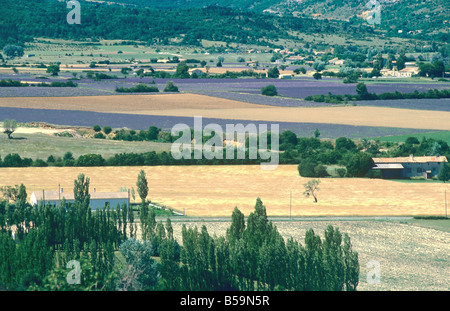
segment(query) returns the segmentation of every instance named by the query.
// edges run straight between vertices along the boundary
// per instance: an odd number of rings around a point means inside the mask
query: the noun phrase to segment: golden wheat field
[[[423,129],[450,130],[450,112],[378,107],[350,106],[324,107],[280,107],[254,104],[202,95],[186,93],[182,94],[130,95],[92,96],[60,97],[18,97],[0,98],[0,106],[7,107],[43,109],[72,110],[95,111],[95,112],[187,117],[201,116],[205,118],[264,121],[269,122],[297,122],[342,124],[360,126],[394,127]]]
[[[84,173],[90,180],[90,192],[119,191],[120,187],[136,188],[137,175],[141,169],[145,170],[149,185],[149,200],[160,203],[179,211],[185,211],[188,216],[215,217],[229,217],[236,205],[246,216],[252,212],[257,198],[261,198],[266,207],[269,216],[348,216],[359,215],[363,216],[384,215],[443,215],[445,211],[444,191],[450,192],[450,184],[438,183],[405,183],[393,181],[355,178],[322,178],[318,195],[318,203],[313,203],[313,199],[303,197],[303,185],[309,179],[300,177],[295,165],[281,165],[274,170],[261,170],[259,165],[244,166],[163,166],[141,167],[93,167],[79,168],[69,167],[21,168],[0,168],[0,186],[24,183],[29,197],[33,191],[57,190],[60,185],[66,192],[72,190],[74,181],[80,173]]]
[[[252,104],[231,100],[196,94],[180,93],[182,94],[131,95],[86,96],[56,97],[0,97],[0,106],[7,107],[23,108],[42,109],[73,110],[90,111],[108,113],[149,114],[148,112],[177,110],[184,111],[185,109],[194,110],[220,109],[226,107],[226,109],[247,108],[264,108],[268,106]]]

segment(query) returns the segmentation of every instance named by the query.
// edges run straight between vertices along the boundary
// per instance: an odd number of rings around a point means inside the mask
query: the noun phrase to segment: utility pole
[[[292,189],[290,192],[290,217],[291,219],[291,214],[292,200]]]
[[[447,204],[446,193],[446,189],[444,193],[445,195],[445,217],[447,217]]]

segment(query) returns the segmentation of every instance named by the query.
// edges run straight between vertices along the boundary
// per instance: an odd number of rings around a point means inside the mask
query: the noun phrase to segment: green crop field
[[[388,136],[376,138],[383,142],[394,142],[392,143],[404,142],[409,137],[415,137],[419,139],[420,140],[424,137],[428,139],[431,138],[437,140],[442,140],[450,144],[450,131],[439,131],[435,132],[416,134],[402,135],[394,136]]]
[[[70,137],[61,137],[40,133],[30,134],[14,134],[15,139],[8,140],[6,135],[0,135],[0,157],[4,158],[8,154],[13,153],[17,153],[22,157],[46,160],[50,155],[62,157],[68,151],[72,152],[73,156],[77,157],[81,155],[93,153],[101,154],[105,159],[118,153],[129,153],[134,152],[139,153],[153,151],[158,152],[169,151],[171,144],[167,143],[151,142],[137,142],[119,141],[108,139],[78,138]]]

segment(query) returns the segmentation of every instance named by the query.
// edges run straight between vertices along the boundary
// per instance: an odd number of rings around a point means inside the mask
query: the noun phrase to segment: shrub
[[[301,73],[304,74],[307,72],[305,68],[303,67],[298,67],[300,68],[296,68],[294,71],[294,73],[299,74]]]
[[[166,92],[179,92],[178,88],[172,81],[168,81],[165,86],[165,87],[163,91]]]
[[[316,72],[313,74],[313,78],[317,80],[322,79],[322,74],[318,72]]]
[[[149,92],[159,92],[159,90],[158,88],[154,86],[150,86],[145,84],[139,84],[134,87],[130,88],[125,88],[119,87],[121,88],[116,88],[116,92],[126,93],[130,93]]]
[[[109,126],[104,126],[103,128],[103,132],[107,135],[111,133],[112,132],[112,128]]]
[[[278,95],[276,88],[274,85],[268,85],[268,86],[261,88],[261,94],[267,96],[274,96]]]
[[[93,129],[95,132],[100,132],[101,131],[101,127],[99,125],[95,125],[94,124]]]
[[[101,139],[105,139],[105,137],[103,133],[99,132],[95,134],[94,137],[94,138]]]

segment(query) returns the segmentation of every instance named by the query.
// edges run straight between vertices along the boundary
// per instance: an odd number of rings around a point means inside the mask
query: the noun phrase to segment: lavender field
[[[295,78],[291,80],[277,79],[257,79],[253,78],[243,79],[155,79],[148,77],[117,77],[119,78],[97,81],[85,78],[75,81],[79,87],[73,88],[27,87],[23,88],[11,87],[0,87],[0,97],[36,97],[71,96],[121,95],[114,90],[118,87],[130,88],[139,83],[152,83],[162,92],[166,83],[172,80],[178,87],[180,92],[205,95],[250,103],[274,106],[299,107],[325,106],[330,104],[305,101],[302,99],[309,95],[332,94],[340,95],[349,94],[356,94],[356,84],[344,84],[340,79],[328,78],[318,80],[308,77]],[[354,102],[358,105],[445,111],[449,111],[449,101],[444,99],[422,99],[420,100],[384,100]],[[396,92],[409,93],[414,91],[425,92],[431,89],[446,89],[450,87],[449,83],[442,82],[428,83],[407,83],[375,82],[369,81],[366,85],[370,93]],[[35,76],[24,74],[12,75],[2,75],[0,79],[8,79],[19,80],[33,83],[59,81],[72,78],[66,74],[56,78],[41,79]],[[279,96],[270,97],[261,95],[261,88],[272,83],[277,89]]]
[[[166,131],[170,131],[175,124],[183,123],[193,128],[194,119],[189,117],[155,116],[130,114],[90,112],[86,111],[62,110],[38,109],[18,108],[0,107],[0,115],[6,119],[14,119],[20,122],[43,122],[56,125],[75,126],[83,126],[90,127],[96,124],[103,126],[110,126],[114,128],[128,128],[138,130],[147,129],[151,126],[156,126]],[[287,130],[292,131],[301,137],[312,137],[317,128],[320,132],[320,137],[333,139],[338,137],[359,138],[381,137],[385,136],[400,135],[418,134],[422,133],[433,132],[433,130],[382,127],[360,126],[344,125],[320,123],[309,123],[277,122],[280,132]],[[225,119],[203,118],[203,126],[212,123],[218,124],[225,130],[227,124],[241,124],[246,125],[251,123],[257,125],[262,124],[266,124],[269,131],[271,123],[248,120],[239,120]]]

